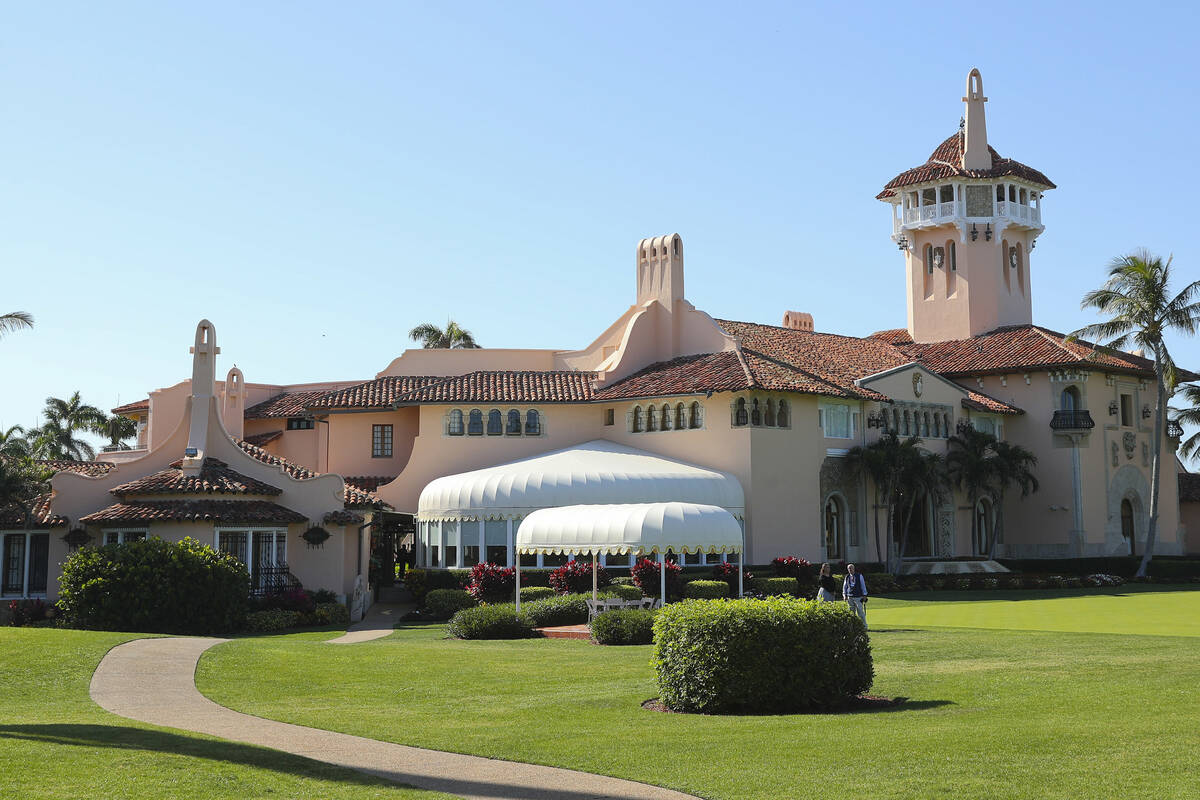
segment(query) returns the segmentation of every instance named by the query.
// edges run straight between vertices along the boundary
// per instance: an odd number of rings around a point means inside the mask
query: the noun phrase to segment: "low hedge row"
[[[453,616],[457,611],[475,606],[476,602],[467,591],[460,589],[434,589],[425,594],[424,607],[430,617],[436,619],[447,619]]]
[[[755,578],[751,583],[754,591],[765,596],[798,596],[800,589],[799,581],[793,577],[770,577],[768,578]]]
[[[522,603],[538,601],[554,596],[558,593],[553,589],[549,587],[535,586],[521,587],[520,598]]]
[[[588,609],[586,600],[590,599],[590,594],[565,594],[552,597],[522,605],[522,613],[528,617],[535,627],[552,627],[583,624],[588,621]]]
[[[276,608],[247,613],[244,629],[253,633],[278,631],[298,627],[320,627],[337,626],[344,627],[350,623],[349,611],[344,604],[334,602],[317,604],[311,611],[306,612]]]
[[[592,635],[596,642],[603,645],[642,645],[651,644],[653,640],[653,626],[655,611],[640,609],[623,609],[607,611],[597,616],[592,622],[590,627]]]
[[[518,614],[514,604],[505,604],[486,605],[463,609],[454,614],[448,627],[448,633],[455,638],[472,640],[487,639],[516,639],[533,637],[537,635],[533,624],[524,609]]]
[[[726,582],[713,580],[694,580],[685,584],[683,594],[685,598],[700,599],[712,599],[730,596],[730,587]]]

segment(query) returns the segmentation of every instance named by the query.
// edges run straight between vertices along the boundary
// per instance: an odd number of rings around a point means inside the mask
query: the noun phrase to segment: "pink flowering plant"
[[[645,558],[640,558],[630,570],[634,581],[642,591],[644,595],[651,597],[659,596],[660,590],[660,566],[658,561]],[[673,560],[666,560],[666,585],[668,597],[678,597],[682,595],[683,588],[682,573],[682,567]]]
[[[730,596],[737,596],[738,588],[738,568],[736,564],[729,562],[722,562],[713,566],[713,579],[724,581],[730,586]],[[749,589],[754,576],[749,570],[743,570],[743,588]]]
[[[515,569],[511,567],[505,567],[489,562],[475,564],[467,581],[466,590],[477,602],[504,600],[512,597],[515,587]]]
[[[591,591],[592,583],[592,561],[575,560],[568,563],[552,571],[549,575],[549,585],[559,594],[585,593]],[[599,586],[607,586],[610,581],[606,571],[602,566],[597,566],[597,581]]]
[[[771,563],[777,577],[792,577],[802,581],[813,577],[812,565],[808,560],[791,556],[773,558]]]

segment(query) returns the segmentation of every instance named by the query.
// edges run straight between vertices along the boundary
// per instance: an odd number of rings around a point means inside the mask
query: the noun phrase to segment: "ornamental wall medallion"
[[[923,378],[921,374],[915,371],[912,378],[914,396],[920,398],[923,391]]]
[[[1123,446],[1128,460],[1133,458],[1136,446],[1136,435],[1132,432],[1125,432],[1123,435]]]
[[[938,507],[938,555],[948,557],[954,557],[954,533],[955,509],[953,505],[948,504]]]

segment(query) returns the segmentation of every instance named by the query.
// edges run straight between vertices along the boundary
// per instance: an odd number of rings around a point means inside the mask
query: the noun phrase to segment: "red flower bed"
[[[655,597],[660,596],[660,570],[658,561],[642,558],[637,561],[631,570],[633,580],[646,596]],[[666,585],[668,597],[680,597],[683,591],[682,566],[671,560],[667,560]]]
[[[730,597],[737,597],[738,589],[738,568],[736,564],[731,562],[722,562],[713,566],[713,576],[715,580],[720,580],[724,581],[730,586]],[[743,570],[743,585],[744,589],[748,590],[754,575],[747,570]]]
[[[466,591],[477,601],[503,600],[512,598],[515,588],[515,569],[511,567],[504,567],[490,562],[478,563],[472,568],[470,577],[467,582]]]
[[[591,561],[575,560],[568,563],[552,571],[549,575],[549,585],[559,594],[584,593],[590,592],[592,587],[592,566]],[[599,566],[597,576],[598,586],[606,586],[610,582],[606,571],[603,566]]]
[[[786,557],[777,557],[771,561],[777,577],[794,577],[801,581],[810,580],[815,577],[811,563],[805,559],[790,556]]]

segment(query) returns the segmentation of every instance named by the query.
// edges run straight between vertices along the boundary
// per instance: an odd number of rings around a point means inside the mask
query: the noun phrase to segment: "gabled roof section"
[[[56,527],[65,527],[68,523],[68,518],[51,513],[51,493],[45,493],[34,498],[31,506],[32,528],[41,530]],[[0,529],[9,530],[22,530],[25,526],[25,520],[23,512],[17,504],[13,503],[5,506],[0,506]]]
[[[282,468],[290,477],[301,480],[317,477],[317,473],[268,452],[243,440],[234,438],[233,442],[253,458],[264,463]],[[347,508],[368,508],[389,507],[381,499],[372,493],[361,490],[343,479],[345,484],[344,493],[344,503]]]
[[[181,468],[181,462],[176,462],[167,469],[115,487],[109,491],[119,497],[161,494],[195,494],[260,495],[279,496],[283,490],[269,484],[236,472],[223,462],[213,458],[206,458],[198,475],[186,475]]]
[[[597,391],[593,397],[598,400],[609,400],[704,393],[710,391],[735,391],[749,388],[752,384],[752,378],[745,362],[737,351],[724,351],[717,353],[684,356],[650,365]]]
[[[276,430],[262,433],[247,435],[243,439],[250,444],[261,447],[283,436],[283,430]]]
[[[898,345],[913,344],[912,336],[906,328],[898,328],[879,331],[870,334],[868,338],[876,339],[894,345]]]
[[[309,405],[325,397],[330,393],[323,390],[288,393],[282,393],[274,396],[247,409],[244,414],[244,419],[255,419],[297,417],[304,415]]]
[[[446,378],[431,382],[395,397],[396,404],[445,403],[453,402],[472,403],[532,403],[585,402],[592,399],[595,374],[589,371],[476,371],[462,375]]]
[[[914,184],[957,178],[979,178],[1017,177],[1049,190],[1057,187],[1040,171],[1012,159],[1001,157],[993,147],[988,147],[992,161],[992,168],[988,170],[968,170],[963,167],[964,133],[960,130],[941,143],[932,153],[924,164],[902,172],[886,184],[883,190],[875,197],[882,200],[895,195],[895,189]]]
[[[94,461],[52,460],[37,460],[35,463],[53,472],[70,472],[90,477],[99,477],[107,474],[115,468],[114,464],[108,462]]]
[[[149,410],[149,398],[126,404],[110,409],[111,414],[119,415],[140,412],[144,412]]]
[[[173,500],[121,502],[80,518],[80,522],[88,524],[117,524],[163,522],[203,522],[269,524],[303,523],[308,519],[302,514],[269,501],[254,500],[242,501],[201,499],[203,500]]]
[[[992,397],[984,393],[973,390],[966,390],[968,395],[961,400],[962,407],[974,411],[1007,415],[1017,415],[1024,414],[1023,410],[1010,404]]]
[[[311,402],[309,408],[314,411],[384,409],[391,409],[399,396],[412,392],[428,384],[446,380],[446,376],[385,376],[353,386],[329,392]]]

